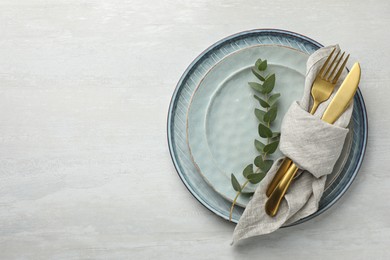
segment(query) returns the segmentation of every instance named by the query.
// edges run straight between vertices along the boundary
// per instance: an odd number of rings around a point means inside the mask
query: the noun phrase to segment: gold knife
[[[323,114],[321,119],[326,122],[332,124],[339,118],[348,107],[352,101],[357,89],[360,79],[361,71],[359,63],[355,63],[330,103]],[[298,168],[293,162],[284,175],[275,189],[269,197],[265,205],[265,209],[267,214],[272,217],[276,215],[278,211],[280,204],[292,181],[295,175],[298,170]]]

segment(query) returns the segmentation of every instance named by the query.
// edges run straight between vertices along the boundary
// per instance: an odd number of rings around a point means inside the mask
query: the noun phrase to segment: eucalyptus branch
[[[273,164],[273,161],[267,157],[275,152],[279,144],[279,139],[280,133],[272,131],[271,126],[277,116],[277,101],[280,96],[280,93],[272,93],[274,88],[276,79],[275,74],[269,74],[263,77],[262,72],[266,71],[267,67],[267,60],[258,59],[252,68],[252,72],[260,82],[248,82],[249,86],[256,91],[254,97],[259,103],[261,108],[255,108],[254,112],[259,121],[258,130],[259,136],[266,139],[266,144],[258,140],[254,140],[254,144],[259,154],[254,160],[254,164],[257,168],[254,172],[253,168],[253,164],[246,166],[242,173],[246,180],[241,186],[234,174],[231,174],[231,181],[233,188],[237,193],[232,203],[229,218],[231,222],[233,210],[239,196],[244,193],[249,194],[243,191],[248,183],[257,184],[264,178]]]

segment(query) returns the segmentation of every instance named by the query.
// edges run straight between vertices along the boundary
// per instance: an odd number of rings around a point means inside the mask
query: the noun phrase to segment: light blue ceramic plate
[[[227,56],[208,71],[196,89],[191,99],[187,119],[187,139],[192,158],[199,172],[214,190],[227,200],[233,201],[236,195],[236,191],[232,187],[230,179],[231,172],[235,174],[241,184],[245,181],[241,173],[245,166],[252,163],[254,158],[259,155],[254,146],[253,139],[259,139],[265,143],[265,139],[259,137],[257,132],[258,120],[254,114],[254,109],[259,107],[258,101],[253,98],[255,92],[248,86],[247,81],[258,81],[251,71],[252,66],[258,58],[266,59],[268,63],[267,73],[275,73],[277,78],[274,90],[281,94],[278,104],[278,116],[272,126],[274,131],[280,131],[281,122],[291,103],[302,98],[308,54],[289,47],[278,45],[255,45],[238,50]],[[350,134],[347,139],[342,153],[331,175],[327,179],[327,188],[340,173],[347,159],[351,146],[352,139]],[[244,208],[249,201],[249,196],[240,196],[236,204]],[[248,185],[245,191],[255,191],[255,185]],[[276,159],[283,156],[279,151],[270,157]]]
[[[180,177],[191,193],[206,207],[219,216],[229,219],[232,192],[229,178],[230,172],[240,172],[244,166],[251,162],[245,161],[245,158],[252,158],[255,153],[253,146],[253,139],[256,135],[256,119],[253,115],[254,102],[251,91],[246,83],[251,76],[248,69],[258,57],[269,59],[271,69],[276,70],[278,83],[275,88],[283,94],[283,100],[280,109],[282,115],[292,101],[301,98],[307,57],[322,45],[309,38],[292,32],[270,29],[260,29],[236,34],[222,40],[211,46],[192,62],[181,78],[173,95],[168,114],[168,142],[173,162]],[[318,211],[310,216],[295,223],[300,223],[320,214],[336,202],[351,184],[357,173],[363,158],[367,139],[367,118],[363,99],[359,89],[356,95],[350,134],[340,160],[328,182]],[[237,222],[244,209],[237,206],[233,213],[233,222]],[[245,206],[248,198],[240,200],[240,205]],[[238,127],[245,122],[245,128]],[[234,148],[234,153],[227,152]],[[295,84],[302,87],[294,88]],[[235,120],[230,120],[230,115]],[[243,102],[248,105],[242,106]],[[229,139],[228,143],[223,141]]]

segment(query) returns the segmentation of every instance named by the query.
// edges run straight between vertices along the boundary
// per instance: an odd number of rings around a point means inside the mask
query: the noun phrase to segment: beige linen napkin
[[[241,239],[273,232],[285,224],[292,223],[317,211],[320,199],[323,193],[327,174],[331,173],[335,163],[340,155],[348,129],[346,129],[351,117],[353,108],[352,104],[333,125],[327,123],[320,120],[321,117],[346,75],[345,71],[341,76],[330,99],[320,105],[314,116],[307,112],[312,105],[312,101],[310,93],[312,85],[318,73],[332,49],[339,46],[329,46],[318,50],[311,55],[307,62],[307,70],[303,97],[301,101],[293,103],[283,119],[281,130],[280,150],[285,155],[293,160],[301,170],[299,176],[293,181],[282,202],[278,214],[274,217],[269,217],[264,210],[267,199],[265,192],[268,185],[273,178],[283,158],[278,159],[274,164],[266,176],[259,185],[253,197],[247,206],[234,231],[233,238],[233,243]]]

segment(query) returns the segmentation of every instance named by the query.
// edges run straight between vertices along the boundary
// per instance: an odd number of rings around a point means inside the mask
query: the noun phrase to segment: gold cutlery
[[[360,76],[361,72],[359,63],[355,63],[347,76],[333,98],[329,105],[326,109],[321,119],[326,122],[332,124],[340,117],[347,108],[352,101],[360,80]],[[272,192],[267,201],[265,207],[266,213],[271,216],[275,216],[277,214],[280,204],[292,181],[298,169],[298,167],[293,163],[291,163],[287,171],[282,177],[280,181]]]
[[[339,49],[334,57],[336,49],[335,47],[330,54],[321,68],[313,84],[311,91],[311,95],[313,99],[313,105],[310,114],[314,114],[321,103],[329,99],[340,76],[344,68],[349,57],[349,53],[339,68],[338,67],[344,56],[345,52],[344,51],[339,59],[338,58],[340,53]],[[288,168],[292,163],[291,159],[286,157],[279,168],[273,179],[268,186],[266,193],[267,197],[269,197],[276,187],[284,175]]]

